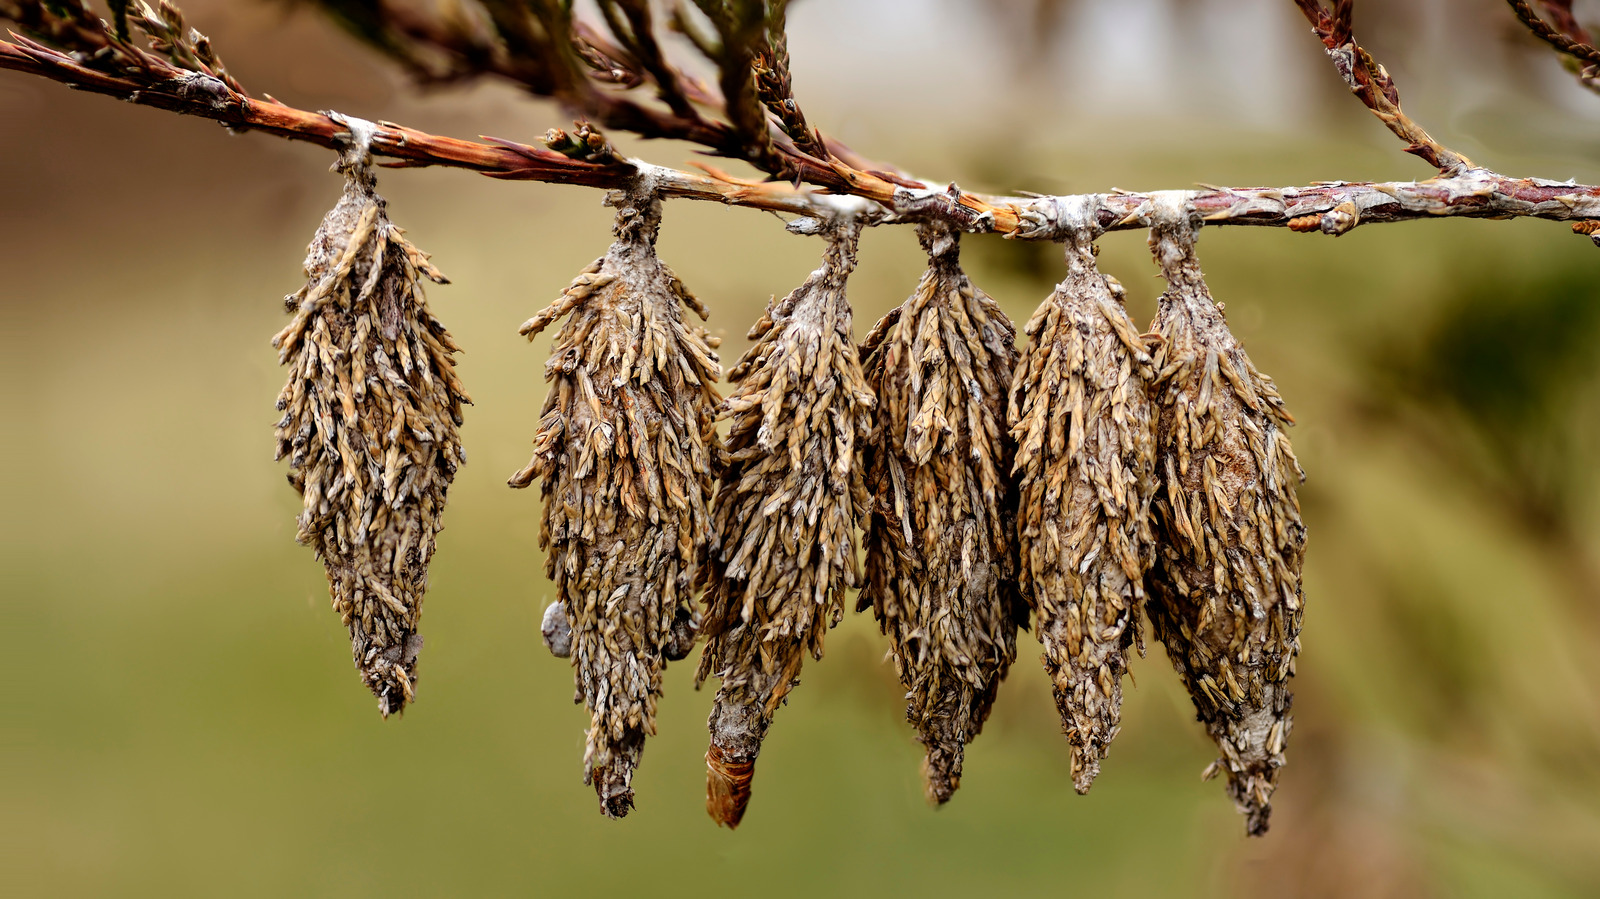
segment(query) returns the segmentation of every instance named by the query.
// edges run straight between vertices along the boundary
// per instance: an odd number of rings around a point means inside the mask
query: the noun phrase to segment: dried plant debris
[[[719,825],[738,826],[748,801],[754,763],[775,711],[795,685],[806,653],[821,658],[825,631],[842,617],[844,591],[859,583],[854,532],[868,505],[856,456],[871,427],[872,394],[864,379],[851,333],[851,312],[845,296],[845,280],[855,266],[860,225],[833,221],[825,230],[828,243],[822,266],[783,300],[773,303],[749,334],[756,343],[730,372],[733,391],[719,412],[731,421],[730,461],[717,490],[710,557],[703,571],[706,645],[696,682],[714,673],[722,680],[709,721],[707,808]]]
[[[592,714],[585,747],[585,782],[594,785],[604,815],[622,818],[633,806],[632,780],[646,737],[653,734],[666,662],[687,656],[699,629],[691,588],[711,530],[709,499],[725,455],[715,428],[719,363],[704,329],[684,323],[683,305],[705,318],[706,311],[655,253],[662,203],[645,188],[610,200],[619,205],[613,246],[574,280],[560,299],[523,325],[520,333],[531,338],[566,315],[544,373],[551,385],[529,465],[509,480],[517,488],[541,479],[544,506],[540,540],[558,599],[543,618],[543,637],[555,655],[572,657],[579,699]]]
[[[1160,546],[1149,580],[1148,612],[1154,629],[1192,696],[1200,718],[1223,754],[1206,773],[1225,772],[1228,789],[1253,836],[1266,832],[1272,795],[1291,726],[1289,680],[1293,673],[1303,612],[1301,576],[1306,536],[1295,491],[1303,478],[1285,431],[1292,422],[1271,379],[1258,372],[1228,329],[1221,310],[1208,291],[1194,251],[1196,223],[1175,198],[1162,198],[1151,229],[1151,248],[1169,286],[1160,299],[1154,329],[1163,339],[1154,357],[1157,370],[1157,472],[1160,483],[1152,512]]]
[[[464,459],[458,431],[467,397],[455,372],[456,343],[429,311],[420,282],[423,276],[442,284],[446,280],[389,220],[363,151],[340,164],[347,177],[343,196],[325,218],[310,245],[305,263],[307,284],[285,301],[294,318],[272,341],[291,374],[278,400],[277,457],[289,459],[288,480],[304,497],[296,540],[313,548],[326,566],[334,608],[350,631],[356,665],[385,717],[414,700],[421,636],[416,629],[449,485]]]
[[[1077,792],[1087,793],[1119,728],[1122,685],[1131,647],[1143,648],[1138,626],[1146,576],[1155,548],[1148,515],[1155,486],[1154,418],[1148,392],[1151,361],[1144,342],[1123,308],[1120,285],[1097,271],[1090,229],[1070,229],[1064,243],[1068,274],[1025,326],[1031,342],[1018,369],[1011,397],[1012,433],[1017,443],[1016,464],[1021,591],[1036,613],[1038,633],[1072,758],[1072,775]]]
[[[959,265],[957,236],[944,226],[926,225],[919,234],[931,261],[914,294],[877,326],[862,349],[866,377],[878,400],[872,431],[863,451],[866,486],[872,501],[865,537],[866,574],[858,609],[871,608],[891,646],[896,671],[907,692],[907,715],[927,751],[923,769],[928,800],[941,805],[950,799],[960,782],[965,745],[978,735],[1016,652],[1016,633],[1027,614],[1016,593],[1016,566],[1009,473],[1012,449],[1005,422],[1006,398],[1016,361],[1014,326],[989,296],[975,289]]]

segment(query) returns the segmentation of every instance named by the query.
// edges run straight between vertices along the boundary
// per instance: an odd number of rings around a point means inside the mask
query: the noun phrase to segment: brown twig
[[[631,56],[638,61],[638,65],[656,85],[659,97],[678,117],[685,119],[699,118],[699,114],[692,104],[689,84],[681,72],[668,63],[655,37],[655,24],[648,0],[602,0],[600,7],[607,16],[609,26],[614,36],[625,44]]]
[[[618,188],[631,184],[642,169],[650,169],[664,196],[706,200],[806,216],[831,216],[853,202],[853,212],[876,224],[937,221],[964,232],[997,232],[1020,238],[1055,238],[1062,197],[986,197],[951,186],[941,188],[891,172],[864,170],[865,162],[841,147],[823,144],[827,159],[807,155],[785,141],[795,173],[794,183],[743,181],[709,168],[700,175],[617,158],[597,130],[583,126],[575,137],[554,131],[548,147],[491,139],[481,143],[430,134],[383,121],[374,127],[370,151],[400,166],[439,165],[469,169],[497,178]],[[52,45],[16,35],[13,42],[0,41],[0,66],[48,78],[76,89],[113,96],[142,105],[211,119],[238,130],[254,130],[339,149],[349,143],[348,119],[249,97],[237,82],[220,78],[194,47],[161,58],[122,39],[80,4],[47,8],[36,0],[0,0],[0,12]],[[1530,216],[1575,223],[1575,229],[1592,236],[1600,219],[1600,187],[1504,177],[1481,169],[1467,169],[1462,160],[1448,178],[1384,184],[1334,182],[1294,188],[1218,188],[1184,193],[1197,212],[1212,224],[1275,226],[1340,235],[1358,225],[1454,215],[1489,218]],[[1153,195],[1119,192],[1093,198],[1089,208],[1101,230],[1137,229]],[[1321,27],[1333,42],[1347,37],[1348,17],[1330,17]]]
[[[1541,0],[1541,6],[1554,24],[1548,23],[1523,0],[1507,0],[1519,20],[1531,33],[1571,59],[1581,84],[1593,91],[1600,92],[1600,50],[1593,46],[1588,32],[1576,20],[1572,13],[1570,0]]]
[[[768,15],[766,45],[753,59],[756,89],[762,103],[775,118],[798,151],[814,158],[826,160],[832,158],[825,141],[811,128],[794,95],[786,33],[787,0],[774,0]]]
[[[1521,22],[1536,36],[1558,50],[1582,62],[1591,64],[1600,63],[1600,51],[1591,44],[1587,31],[1578,23],[1572,14],[1570,0],[1542,0],[1541,5],[1555,24],[1548,23],[1523,0],[1508,0],[1509,4]]]
[[[63,83],[74,89],[116,97],[137,104],[210,119],[236,129],[260,131],[333,149],[348,145],[348,127],[326,114],[301,110],[273,101],[255,100],[234,92],[221,80],[204,74],[176,69],[141,77],[113,75],[87,68],[65,55],[14,34],[15,43],[0,41],[0,68],[28,72]],[[400,166],[443,165],[473,170],[499,177],[605,187],[619,186],[633,173],[630,166],[604,166],[576,161],[553,151],[504,141],[494,146],[430,134],[385,122],[374,135],[372,153],[399,161]]]
[[[1331,11],[1318,0],[1295,0],[1296,4],[1311,24],[1339,73],[1354,94],[1395,134],[1408,143],[1406,150],[1434,166],[1443,174],[1454,175],[1475,167],[1471,160],[1443,146],[1402,111],[1397,90],[1390,75],[1355,40],[1352,30],[1354,0],[1335,0]]]
[[[1496,218],[1526,216],[1578,223],[1600,221],[1600,187],[1507,177],[1478,169],[1455,177],[1418,182],[1321,184],[1288,188],[1220,188],[1188,192],[1189,200],[1209,224],[1284,227],[1338,234],[1359,225],[1453,216]],[[242,96],[214,78],[161,63],[139,75],[114,75],[85,67],[64,54],[19,36],[14,42],[0,41],[0,67],[37,75],[82,90],[174,112],[208,118],[240,130],[255,130],[336,150],[348,144],[348,126],[329,115]],[[372,136],[372,153],[406,166],[444,166],[467,169],[498,178],[614,188],[628,185],[645,162],[599,164],[576,160],[553,150],[509,141],[480,143],[432,134],[382,121]],[[981,197],[967,192],[917,187],[840,165],[837,192],[873,201],[860,207],[876,223],[944,221],[966,231],[991,231],[1028,239],[1052,237],[1055,211],[1064,197]],[[825,215],[848,199],[785,183],[742,181],[709,168],[707,175],[650,166],[665,196],[712,201],[798,215]],[[1105,231],[1142,228],[1138,216],[1152,195],[1126,192],[1096,197],[1092,213]]]
[[[1540,0],[1540,5],[1544,12],[1565,35],[1582,43],[1593,43],[1588,31],[1577,21],[1572,11],[1572,0]]]

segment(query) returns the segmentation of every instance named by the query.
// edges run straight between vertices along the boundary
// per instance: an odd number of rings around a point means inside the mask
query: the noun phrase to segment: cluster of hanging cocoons
[[[1147,212],[1152,252],[1168,285],[1148,333],[1128,319],[1119,283],[1097,271],[1089,207],[1062,210],[1053,230],[1065,252],[1067,275],[1024,326],[1025,348],[1002,310],[961,271],[957,233],[931,222],[918,230],[930,264],[913,294],[856,344],[846,289],[862,225],[847,216],[806,222],[825,244],[820,268],[761,316],[721,398],[717,342],[698,323],[707,311],[654,252],[662,204],[646,180],[613,195],[615,243],[520,331],[530,339],[559,323],[544,375],[550,386],[529,465],[509,479],[514,488],[541,484],[541,544],[557,599],[543,615],[543,642],[575,670],[575,697],[591,714],[582,766],[606,816],[623,817],[634,806],[632,780],[655,724],[665,668],[705,642],[695,681],[717,680],[707,755],[707,810],[717,823],[737,827],[747,809],[760,745],[808,656],[818,660],[853,588],[890,640],[893,665],[907,692],[907,718],[927,752],[922,766],[928,799],[943,804],[959,788],[965,746],[979,734],[1031,617],[1069,744],[1074,787],[1086,793],[1119,728],[1123,678],[1147,617],[1221,754],[1205,773],[1220,773],[1251,834],[1264,833],[1291,723],[1289,683],[1299,645],[1305,536],[1295,492],[1303,476],[1284,432],[1291,421],[1271,380],[1254,369],[1206,287],[1194,250],[1198,223],[1179,197],[1159,197]],[[313,238],[292,322],[274,342],[291,375],[279,403],[278,450],[303,501],[298,537],[325,563],[334,607],[350,632],[356,665],[386,716],[415,697],[421,601],[447,489],[463,457],[457,433],[466,396],[454,374],[455,343],[427,309],[420,278],[444,279],[388,220],[365,156],[345,154],[346,193]]]

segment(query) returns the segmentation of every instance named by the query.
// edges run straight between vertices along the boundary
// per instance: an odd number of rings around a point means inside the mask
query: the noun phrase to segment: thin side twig
[[[1424,160],[1444,174],[1455,174],[1475,167],[1471,160],[1439,143],[1402,111],[1398,92],[1391,77],[1354,38],[1352,30],[1354,0],[1335,0],[1331,11],[1318,0],[1294,0],[1312,26],[1348,87],[1393,133],[1408,143],[1406,151]]]
[[[1577,21],[1572,13],[1570,0],[1541,0],[1541,6],[1554,24],[1548,23],[1523,0],[1507,0],[1519,20],[1531,33],[1571,59],[1580,84],[1593,91],[1600,92],[1600,50],[1593,46],[1588,32]]]

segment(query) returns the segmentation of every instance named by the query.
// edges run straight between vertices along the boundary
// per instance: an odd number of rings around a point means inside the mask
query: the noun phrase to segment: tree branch
[[[235,92],[217,78],[197,72],[174,69],[160,77],[119,76],[87,68],[67,56],[24,37],[13,35],[16,43],[0,41],[0,67],[40,75],[78,90],[112,96],[137,104],[210,119],[239,130],[254,130],[334,149],[346,145],[348,129],[328,115],[297,109],[272,100],[255,100]],[[630,165],[600,165],[574,160],[551,150],[510,143],[489,145],[434,135],[386,122],[374,138],[374,153],[399,161],[400,166],[446,165],[498,176],[602,187],[617,186],[633,173]]]
[[[856,216],[873,225],[939,221],[966,232],[994,232],[1021,239],[1049,239],[1061,235],[1060,212],[1079,198],[984,196],[884,172],[864,171],[830,153],[828,161],[804,156],[810,183],[823,182],[824,191],[796,183],[741,180],[705,166],[703,175],[618,157],[602,135],[584,125],[575,136],[553,130],[544,147],[488,138],[482,143],[431,134],[389,122],[374,125],[370,151],[400,167],[439,165],[473,170],[492,177],[620,189],[648,176],[665,196],[711,201],[809,217]],[[84,15],[21,21],[38,34],[74,48],[70,54],[22,36],[0,43],[0,67],[30,73],[79,89],[161,109],[211,119],[236,130],[255,130],[335,150],[352,140],[347,117],[297,109],[270,98],[252,99],[236,83],[211,73],[209,48],[197,53],[198,32],[181,36],[163,59],[133,46],[80,6]],[[1288,188],[1209,188],[1181,193],[1208,224],[1280,227],[1338,235],[1364,224],[1455,216],[1497,218],[1528,216],[1570,222],[1583,234],[1600,233],[1600,187],[1501,176],[1483,169],[1466,169],[1424,182],[1366,183],[1335,182]],[[1141,228],[1156,194],[1117,192],[1092,196],[1095,222],[1104,231]],[[0,0],[0,13],[39,11],[43,7],[16,0]]]
[[[1589,33],[1576,19],[1572,11],[1572,0],[1539,0],[1541,7],[1561,32],[1576,41],[1587,44],[1592,43]]]
[[[665,195],[809,216],[827,216],[850,211],[878,224],[941,220],[968,231],[997,232],[1024,239],[1050,238],[1057,233],[1056,210],[1070,203],[1069,197],[984,197],[918,183],[916,188],[867,176],[847,185],[858,200],[777,182],[744,181],[711,169],[701,175],[635,161],[587,162],[541,147],[507,141],[481,143],[436,135],[381,121],[372,137],[372,152],[404,167],[437,165],[466,169],[501,178],[621,189],[643,174],[652,177]],[[1492,218],[1527,216],[1579,223],[1600,222],[1600,187],[1505,177],[1479,169],[1449,178],[1390,183],[1330,183],[1288,188],[1212,188],[1184,193],[1209,224],[1269,226],[1341,234],[1358,225],[1457,216]],[[114,75],[86,68],[65,55],[22,37],[15,43],[0,41],[0,67],[34,74],[83,90],[161,109],[210,119],[240,130],[254,130],[337,150],[349,141],[349,127],[333,114],[300,110],[269,99],[255,100],[236,93],[214,77],[171,67],[163,77]],[[1095,217],[1103,231],[1140,228],[1153,194],[1120,192],[1098,196]]]
[[[1476,167],[1468,158],[1443,146],[1402,111],[1397,90],[1390,75],[1356,41],[1352,32],[1354,0],[1335,0],[1331,12],[1318,0],[1295,0],[1296,4],[1311,24],[1339,73],[1354,94],[1395,134],[1408,143],[1406,151],[1417,156],[1447,175],[1453,175]]]

